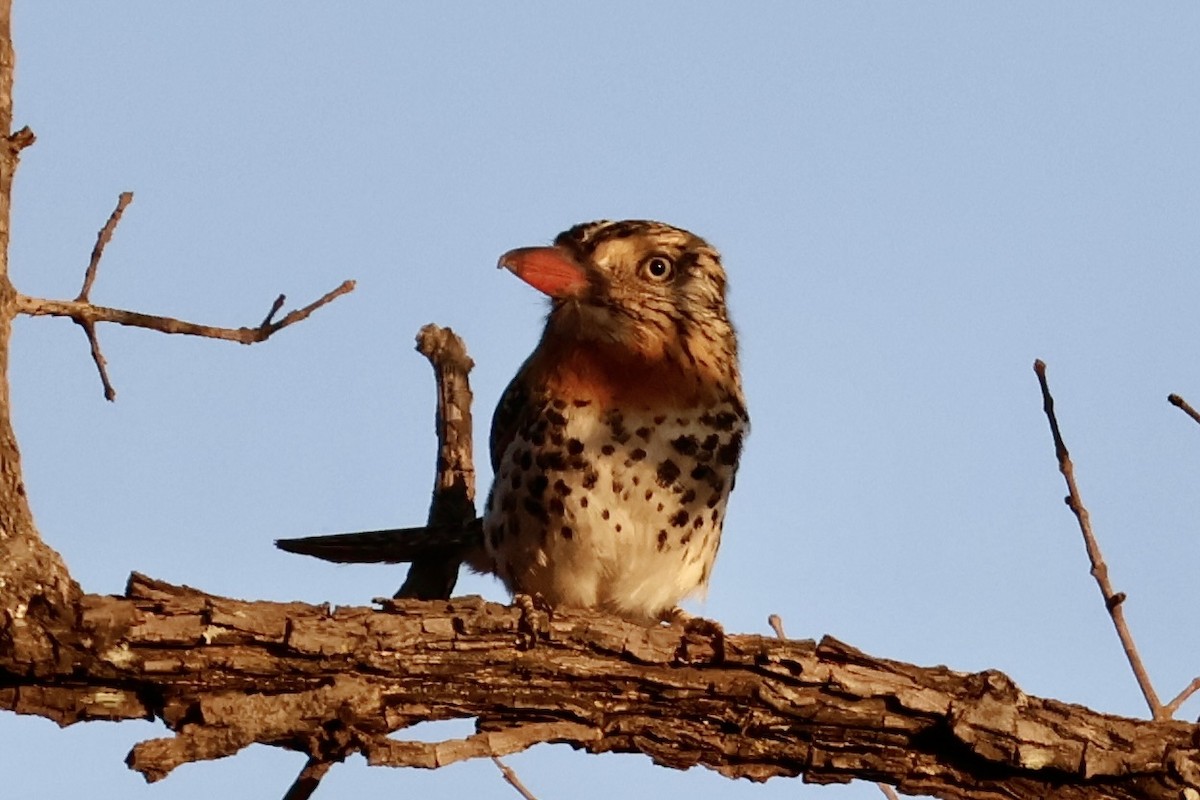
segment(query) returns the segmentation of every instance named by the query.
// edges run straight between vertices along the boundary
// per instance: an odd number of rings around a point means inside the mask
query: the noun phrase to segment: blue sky
[[[1200,48],[1200,7],[1187,3],[712,3],[504,4],[35,2],[16,2],[17,120],[39,134],[17,177],[11,277],[28,295],[74,297],[97,231],[123,189],[136,192],[92,291],[95,302],[214,324],[256,324],[279,291],[302,304],[351,277],[359,290],[270,342],[249,348],[104,326],[100,333],[119,401],[105,404],[80,331],[65,320],[19,320],[13,342],[14,411],[36,521],[88,591],[119,592],[131,570],[237,597],[360,604],[399,585],[397,567],[336,567],[275,552],[274,537],[423,521],[433,472],[432,377],[411,344],[419,326],[433,320],[459,330],[475,358],[479,453],[492,403],[536,340],[545,308],[538,295],[494,266],[497,255],[591,218],[654,217],[697,231],[724,252],[753,425],[705,613],[732,631],[767,632],[766,615],[779,612],[793,637],[835,636],[876,655],[967,670],[1001,668],[1027,691],[1133,716],[1145,712],[1095,588],[1055,464],[1031,362],[1045,358],[1083,493],[1148,667],[1167,698],[1200,671],[1194,585],[1200,554],[1200,429],[1164,401],[1174,391],[1200,404]],[[187,766],[150,788],[121,763],[132,743],[164,732],[148,722],[57,729],[45,720],[0,716],[0,767],[12,797],[277,797],[303,764],[299,755],[257,747],[222,762]],[[539,798],[690,791],[695,797],[879,798],[876,788],[732,783],[708,771],[665,771],[636,756],[595,758],[544,746],[508,760]],[[369,770],[358,759],[331,771],[317,797],[419,793],[515,796],[487,762],[432,772]],[[459,590],[503,599],[495,581],[467,577]]]

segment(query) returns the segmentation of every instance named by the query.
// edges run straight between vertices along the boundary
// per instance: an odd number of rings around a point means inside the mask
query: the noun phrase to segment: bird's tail
[[[443,525],[334,534],[275,540],[276,546],[284,551],[311,556],[338,563],[393,563],[410,562],[421,557],[451,552],[466,553],[482,545],[482,521],[477,518],[465,525]]]

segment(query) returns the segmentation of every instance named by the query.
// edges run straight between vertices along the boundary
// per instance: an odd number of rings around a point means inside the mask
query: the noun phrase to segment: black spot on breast
[[[686,417],[676,417],[676,424],[682,427],[687,427],[690,423],[690,419]]]
[[[589,505],[589,500],[587,496],[582,496],[579,500],[579,504],[581,508],[587,508]]]
[[[624,490],[624,483],[618,479],[614,478],[611,484],[612,491],[614,494],[618,494]]]
[[[715,450],[719,442],[719,434],[709,434],[704,440],[701,446],[703,449],[710,452]]]
[[[516,492],[505,492],[502,497],[501,504],[502,511],[507,512],[512,512],[516,510],[518,496]]]
[[[572,489],[561,479],[557,479],[553,488],[558,495],[566,496],[572,494]]]
[[[590,405],[591,401],[583,399],[576,399],[571,402],[575,407],[580,408],[586,407]]]
[[[737,415],[729,412],[720,412],[715,416],[714,424],[717,430],[724,431],[728,431],[732,430],[734,425],[738,419]]]
[[[544,431],[534,430],[531,434],[529,438],[530,443],[536,447],[540,447],[544,445],[546,441],[546,439]]]
[[[641,448],[636,448],[630,452],[630,458],[634,461],[639,461],[644,459],[647,454],[645,450]]]
[[[673,484],[682,472],[673,460],[667,459],[660,463],[657,468],[657,480],[660,486],[666,488]]]
[[[584,445],[582,441],[576,438],[572,438],[567,441],[566,446],[568,454],[573,455],[580,455],[584,449]]]
[[[660,529],[657,536],[657,549],[659,552],[666,550],[669,537],[668,532],[664,529]]]
[[[493,550],[498,549],[500,542],[504,539],[504,524],[498,524],[489,531],[488,539],[490,545]]]
[[[695,436],[689,435],[683,435],[671,441],[672,447],[683,456],[691,456],[695,454],[698,448],[699,444]]]
[[[566,461],[562,452],[557,450],[547,450],[539,453],[536,458],[535,461],[539,469],[550,471],[564,471],[566,468]]]
[[[690,543],[691,539],[691,532],[687,532],[681,537],[680,542],[681,546],[685,546]]]
[[[693,502],[696,497],[696,493],[694,489],[689,488],[683,495],[680,499],[680,502],[684,504],[689,504]]]
[[[666,419],[666,415],[658,415],[653,418],[654,425],[660,425],[664,423]]]
[[[645,500],[650,501],[653,496],[653,489],[647,489],[644,494]]]
[[[636,474],[632,476],[631,481],[634,486],[640,485],[640,476],[636,475]]]
[[[603,509],[601,512],[601,516],[603,520],[608,520],[610,517],[610,511],[607,509]]]
[[[548,510],[551,515],[560,518],[564,515],[565,511],[564,505],[560,497],[554,496],[548,502]]]
[[[650,436],[651,432],[650,428],[646,427],[639,427],[635,432],[636,435],[644,441],[648,441]]]
[[[672,515],[669,520],[670,524],[675,527],[682,527],[687,524],[690,516],[686,509],[681,508]]]
[[[561,410],[566,408],[567,402],[563,399],[555,399],[552,403],[553,408]]]
[[[719,492],[715,492],[706,502],[707,507],[711,508],[715,508],[722,500],[723,495]]]
[[[526,449],[521,451],[520,458],[520,464],[521,468],[528,471],[532,468],[533,460],[532,454],[530,450]]]
[[[512,490],[516,490],[520,488],[522,484],[522,473],[517,472],[512,475],[510,481],[510,485]]]
[[[545,410],[545,418],[552,424],[558,426],[565,426],[567,421],[564,415],[558,411],[550,409]],[[566,408],[566,403],[560,400],[555,402],[555,406],[559,408]],[[562,402],[561,406],[557,405]]]
[[[622,532],[622,524],[618,523],[614,525],[614,531],[618,533]]]
[[[539,497],[543,494],[549,483],[548,478],[544,475],[535,475],[529,484],[529,492],[532,497]]]
[[[560,531],[562,537],[567,540],[572,540],[574,533],[573,529],[569,526],[563,525]]]
[[[709,478],[715,476],[714,471],[707,464],[699,464],[691,471],[690,475],[693,480],[704,480]]]
[[[739,459],[742,448],[743,438],[741,433],[734,433],[730,438],[729,442],[719,447],[717,451],[717,458],[720,463],[726,465],[736,465]]]
[[[564,439],[561,429],[556,428],[550,432],[549,437],[550,443],[556,446],[562,446]]]
[[[615,451],[615,447],[611,444],[606,444],[602,446],[601,451],[603,455],[608,456],[612,455]]]
[[[598,473],[594,470],[588,469],[590,470],[585,471],[582,483],[582,489],[592,489],[596,484],[598,480]]]
[[[696,529],[703,527],[704,523],[703,517],[698,515],[693,519],[692,527]]]
[[[544,523],[549,523],[549,516],[544,506],[537,500],[532,497],[526,497],[523,504],[524,510],[533,517]]]

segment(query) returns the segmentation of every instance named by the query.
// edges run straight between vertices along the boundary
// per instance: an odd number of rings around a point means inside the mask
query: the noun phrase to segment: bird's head
[[[704,372],[731,367],[733,372],[718,378],[736,378],[736,338],[725,307],[726,280],[718,252],[703,239],[687,231],[660,222],[633,220],[616,222],[602,221],[577,225],[558,235],[553,246],[522,248],[505,253],[499,264],[551,298],[552,305],[543,342],[570,342],[603,350],[613,349],[647,362],[668,362],[698,366]]]

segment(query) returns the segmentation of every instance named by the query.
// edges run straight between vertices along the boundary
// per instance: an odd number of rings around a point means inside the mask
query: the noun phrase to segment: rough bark
[[[64,725],[91,719],[161,718],[176,736],[141,743],[129,754],[129,765],[154,781],[184,762],[227,756],[256,741],[298,750],[325,762],[359,751],[374,765],[438,767],[460,759],[519,751],[539,742],[564,742],[591,752],[641,752],[667,767],[706,766],[730,777],[796,776],[822,783],[864,778],[892,783],[902,791],[948,798],[1180,798],[1200,788],[1200,728],[1192,724],[1127,719],[1025,694],[1000,672],[967,673],[877,659],[830,638],[818,643],[678,628],[649,628],[603,615],[522,610],[469,598],[441,602],[395,601],[385,611],[231,600],[133,575],[125,597],[85,595],[80,602],[80,629],[56,632],[65,639],[80,634],[77,662],[37,676],[5,670],[0,707],[50,718]],[[474,717],[479,733],[465,739],[434,744],[398,741],[387,736],[418,721]]]

